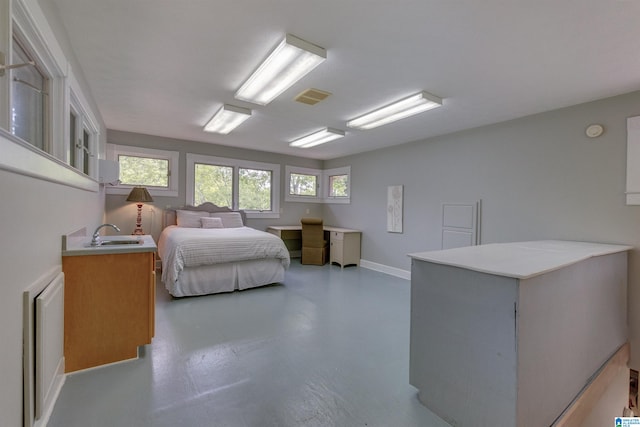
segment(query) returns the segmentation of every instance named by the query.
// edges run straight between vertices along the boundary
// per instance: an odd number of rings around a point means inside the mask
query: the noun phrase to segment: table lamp
[[[128,201],[137,203],[137,214],[136,227],[132,234],[135,235],[143,235],[145,234],[141,227],[142,217],[141,219],[142,209],[143,203],[152,202],[154,201],[147,189],[143,187],[134,187],[131,191],[129,195],[126,200]]]

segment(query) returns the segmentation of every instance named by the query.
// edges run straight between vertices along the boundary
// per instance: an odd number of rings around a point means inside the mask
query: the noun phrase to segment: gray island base
[[[627,340],[627,253],[629,246],[562,241],[536,241],[501,244],[493,244],[411,254],[411,287],[410,381],[419,391],[418,397],[423,404],[453,426],[499,426],[536,427],[552,425],[602,366]]]

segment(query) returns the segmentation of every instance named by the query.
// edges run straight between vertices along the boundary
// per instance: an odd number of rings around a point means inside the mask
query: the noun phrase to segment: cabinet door
[[[155,254],[146,252],[144,253],[130,253],[63,257],[63,268],[66,279],[64,318],[65,328],[64,346],[66,366],[66,372],[78,370],[137,357],[138,346],[150,343],[153,334],[154,300],[155,285],[151,286],[153,272],[150,267]]]
[[[343,240],[338,240],[332,239],[330,243],[331,244],[330,251],[330,258],[332,263],[336,262],[342,265],[343,263]]]

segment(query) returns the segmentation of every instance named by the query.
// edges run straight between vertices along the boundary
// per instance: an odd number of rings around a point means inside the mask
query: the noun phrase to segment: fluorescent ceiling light
[[[285,38],[240,88],[235,94],[235,98],[261,105],[266,105],[326,59],[326,50],[320,47],[291,35],[287,34]]]
[[[215,114],[209,122],[204,126],[204,131],[223,134],[227,134],[238,126],[250,117],[252,113],[250,109],[224,104]]]
[[[345,132],[343,131],[331,128],[326,128],[319,131],[295,140],[288,144],[293,147],[308,148],[328,142],[345,136]]]
[[[419,93],[400,100],[396,102],[380,108],[357,118],[347,122],[347,126],[350,127],[364,130],[373,128],[399,120],[437,107],[442,106],[442,99],[423,91]]]

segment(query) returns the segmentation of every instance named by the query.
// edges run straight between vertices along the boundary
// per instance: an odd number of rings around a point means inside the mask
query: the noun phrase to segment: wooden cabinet
[[[359,231],[343,229],[343,230],[333,228],[335,229],[330,230],[330,263],[336,263],[343,267],[346,265],[359,265],[360,257],[361,235]]]
[[[150,343],[154,335],[155,315],[155,252],[125,252],[88,255],[63,256],[63,269],[65,276],[64,337],[65,371],[69,372],[138,357],[138,346]]]

